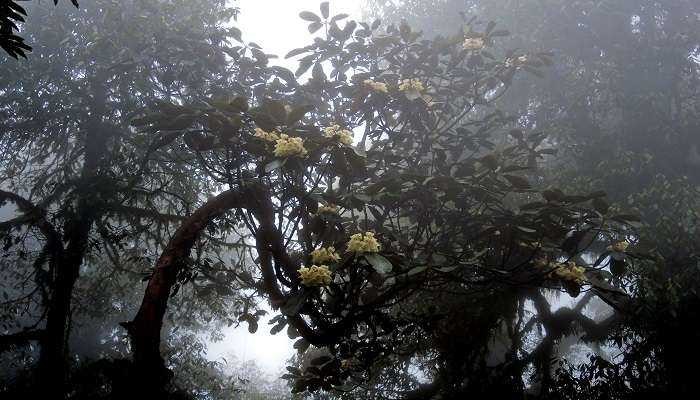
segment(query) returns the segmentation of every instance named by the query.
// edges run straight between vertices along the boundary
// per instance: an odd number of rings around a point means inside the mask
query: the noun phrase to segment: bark
[[[133,320],[122,324],[127,330],[130,337],[134,368],[132,376],[136,381],[133,388],[138,388],[139,395],[162,396],[163,385],[171,378],[172,374],[166,367],[160,353],[160,336],[168,299],[179,272],[184,266],[183,262],[188,256],[197,238],[213,220],[233,209],[248,209],[254,211],[258,219],[265,219],[272,214],[271,206],[264,207],[269,201],[269,196],[262,186],[255,184],[249,184],[241,188],[225,191],[207,202],[186,219],[176,231],[157,261],[154,271],[147,285],[140,309]],[[120,388],[128,391],[130,388]]]
[[[56,263],[55,279],[47,313],[46,332],[42,341],[38,369],[38,374],[41,385],[39,391],[43,397],[60,399],[65,398],[67,391],[68,367],[66,360],[67,354],[68,324],[73,290],[88,247],[89,237],[93,224],[100,214],[97,190],[94,185],[100,177],[100,172],[106,151],[110,134],[102,119],[107,112],[105,103],[106,95],[103,74],[98,71],[97,76],[91,81],[92,97],[87,100],[90,115],[84,124],[84,160],[78,185],[76,189],[76,206],[73,214],[65,221],[64,232],[65,251]]]

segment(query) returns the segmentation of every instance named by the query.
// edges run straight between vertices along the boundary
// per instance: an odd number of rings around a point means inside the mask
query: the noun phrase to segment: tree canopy
[[[665,8],[657,4],[550,4],[542,23],[526,25],[540,8],[511,4],[510,13],[495,14],[490,5],[473,2],[452,30],[424,34],[404,21],[359,23],[321,3],[318,12],[302,11],[313,41],[285,55],[298,63],[295,72],[271,63],[275,58],[230,24],[238,10],[215,0],[138,1],[97,0],[70,14],[42,8],[28,10],[38,20],[22,31],[36,46],[28,62],[9,60],[0,66],[1,204],[10,208],[0,224],[3,242],[0,363],[12,366],[0,392],[13,397],[39,394],[53,398],[237,398],[248,386],[235,381],[220,364],[206,360],[202,334],[216,335],[224,325],[245,324],[252,335],[271,307],[270,332],[292,337],[297,354],[282,377],[295,397],[422,399],[496,396],[500,398],[627,398],[645,395],[689,395],[693,384],[683,356],[697,334],[690,328],[697,313],[697,177],[692,159],[669,156],[685,140],[696,140],[697,45],[690,40],[692,4]],[[574,25],[590,35],[603,7],[621,7],[613,16],[628,21],[612,42],[597,39],[583,51],[558,38]],[[378,2],[373,12],[390,18],[397,11],[419,26],[433,26],[420,9]],[[660,56],[651,40],[663,41],[670,52],[656,63],[614,45],[636,43],[648,57]],[[455,8],[451,2],[433,2],[437,12]]]

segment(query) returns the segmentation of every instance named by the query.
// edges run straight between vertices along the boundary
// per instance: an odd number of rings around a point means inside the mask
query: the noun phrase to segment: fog
[[[700,3],[689,0],[516,1],[512,0],[122,0],[5,1],[0,6],[0,384],[0,398],[99,399],[452,399],[475,398],[579,399],[693,398],[700,280]]]

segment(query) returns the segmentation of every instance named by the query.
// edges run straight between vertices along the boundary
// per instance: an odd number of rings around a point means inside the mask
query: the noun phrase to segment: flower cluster
[[[255,128],[255,132],[254,137],[256,137],[269,142],[275,142],[280,139],[280,135],[274,132],[267,132],[263,130],[260,128]]]
[[[387,93],[388,93],[388,89],[386,83],[379,82],[369,79],[363,81],[363,84],[367,87],[376,92]]]
[[[621,253],[625,252],[628,248],[630,244],[628,241],[621,241],[608,246],[607,249],[609,251],[619,252]]]
[[[463,48],[466,50],[479,50],[483,48],[484,46],[484,42],[482,38],[466,38],[463,43]]]
[[[320,248],[311,252],[312,262],[315,264],[321,264],[331,262],[336,262],[340,260],[339,254],[335,252],[335,248],[331,246],[331,247]]]
[[[302,157],[306,155],[307,151],[304,147],[302,138],[296,137],[290,137],[285,134],[281,134],[279,139],[277,139],[275,143],[274,154],[277,157],[288,157],[295,156]]]
[[[330,204],[326,206],[319,206],[317,210],[316,214],[338,214],[337,206]]]
[[[585,281],[585,268],[577,265],[572,260],[566,263],[552,262],[548,262],[543,259],[536,259],[534,262],[535,267],[539,269],[548,271],[547,278],[552,279],[557,278],[562,280],[571,281],[580,285]]]
[[[374,232],[366,232],[364,233],[359,233],[351,235],[350,240],[347,245],[347,252],[350,253],[351,252],[357,254],[357,255],[367,253],[376,253],[380,251],[380,246],[378,242],[374,236]]]
[[[425,89],[422,83],[417,79],[406,79],[402,80],[399,86],[399,90],[405,92],[410,91],[414,91],[419,93],[425,90]]]
[[[313,265],[308,268],[302,266],[298,271],[301,282],[304,286],[313,287],[321,287],[329,285],[331,281],[331,272],[326,265]]]
[[[552,272],[557,278],[574,282],[580,285],[585,281],[585,268],[577,265],[571,261],[565,264],[563,263],[559,263],[557,268]]]
[[[352,132],[348,130],[343,128],[336,124],[335,124],[324,129],[324,136],[327,138],[334,139],[341,143],[345,145],[351,145],[353,141],[353,137]]]

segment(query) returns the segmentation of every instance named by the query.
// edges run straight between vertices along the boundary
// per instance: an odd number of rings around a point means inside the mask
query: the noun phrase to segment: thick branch
[[[269,197],[265,188],[257,184],[248,184],[241,188],[226,191],[208,201],[185,220],[175,233],[158,259],[154,272],[149,281],[139,310],[133,321],[123,324],[129,332],[134,360],[138,375],[145,373],[154,378],[146,383],[157,388],[171,375],[165,368],[159,351],[160,343],[160,334],[169,296],[179,271],[184,265],[183,261],[187,258],[197,238],[213,220],[234,209],[249,209],[254,211],[259,219],[265,219],[272,212]]]

